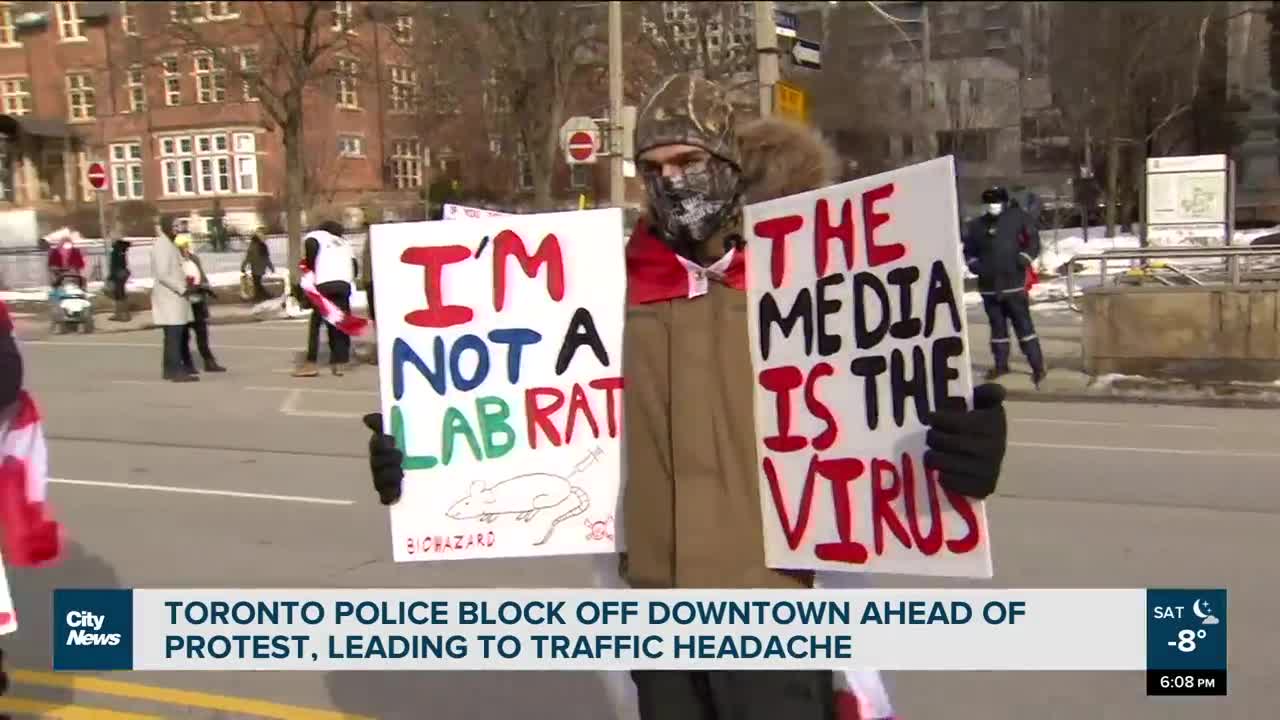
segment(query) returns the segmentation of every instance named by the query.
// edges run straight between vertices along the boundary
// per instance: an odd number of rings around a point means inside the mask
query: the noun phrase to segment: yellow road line
[[[2,696],[0,700],[0,713],[20,713],[26,715],[63,720],[164,720],[159,716],[113,711],[99,708],[53,703],[7,696]]]
[[[370,717],[294,706],[247,698],[145,685],[86,676],[24,670],[15,670],[8,673],[12,685],[32,685],[71,689],[75,691],[116,696],[181,706],[234,712],[280,720],[375,720]]]

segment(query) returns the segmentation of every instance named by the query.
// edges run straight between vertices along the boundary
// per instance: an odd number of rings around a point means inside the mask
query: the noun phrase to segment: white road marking
[[[160,485],[65,479],[61,478],[49,478],[49,484],[59,484],[124,489],[199,495],[231,497],[247,499],[268,500],[314,504],[350,506],[356,503],[351,500],[271,494]]]
[[[1087,425],[1125,427],[1131,427],[1138,424],[1143,428],[1153,428],[1174,429],[1217,430],[1221,428],[1210,425],[1180,424],[1154,424],[1139,422],[1128,422],[1081,420],[1069,420],[1042,418],[1029,418],[1011,417],[1010,421],[1014,423],[1037,423],[1075,425]]]
[[[243,389],[253,391],[267,391],[290,392],[315,393],[341,395],[370,396],[378,396],[378,392],[374,391],[340,390],[321,388],[308,388],[281,386],[250,386]]]
[[[1009,447],[1096,451],[1125,452],[1157,454],[1192,455],[1262,458],[1280,458],[1280,453],[1270,452],[1227,450],[1198,450],[1146,447],[1130,447],[1095,445],[1086,445],[1022,442],[1009,442]]]
[[[107,347],[130,348],[144,348],[161,349],[163,344],[157,343],[97,342],[89,341],[63,341],[29,340],[20,342],[20,346],[53,346],[76,347]],[[229,345],[216,342],[212,344],[218,349],[256,351],[289,352],[297,352],[290,348],[278,346],[238,345]]]

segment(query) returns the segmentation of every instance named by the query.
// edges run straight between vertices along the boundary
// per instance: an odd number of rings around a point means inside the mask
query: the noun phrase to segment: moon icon
[[[1208,613],[1200,609],[1200,602],[1201,602],[1198,598],[1193,605],[1193,613],[1199,618],[1203,619],[1208,617]]]

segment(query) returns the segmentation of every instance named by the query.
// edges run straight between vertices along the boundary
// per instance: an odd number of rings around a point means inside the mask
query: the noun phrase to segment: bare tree
[[[559,130],[578,100],[599,95],[604,83],[605,53],[605,6],[571,2],[474,2],[470,3],[436,3],[433,8],[420,10],[430,15],[435,43],[429,54],[422,57],[419,67],[439,79],[427,101],[436,115],[446,112],[457,121],[477,121],[477,127],[508,140],[528,160],[533,178],[534,200],[538,208],[552,208],[552,184],[559,156]],[[485,136],[472,130],[472,136]]]
[[[305,132],[309,95],[318,90],[333,89],[337,83],[357,83],[363,75],[365,53],[361,29],[370,25],[369,15],[359,12],[364,3],[308,1],[268,2],[260,1],[230,3],[241,16],[236,23],[202,22],[190,13],[206,13],[208,7],[227,3],[173,3],[175,13],[169,25],[168,39],[183,51],[209,55],[227,87],[240,86],[257,99],[264,114],[282,130],[286,177],[285,200],[289,266],[293,283],[297,282],[298,265],[301,258],[302,210],[307,194],[308,163]],[[245,56],[246,47],[254,47],[253,56]]]
[[[1060,4],[1056,9],[1054,46],[1051,50],[1055,92],[1069,124],[1088,136],[1078,141],[1096,143],[1101,152],[1093,155],[1105,171],[1107,235],[1113,235],[1123,206],[1133,207],[1142,166],[1150,144],[1195,106],[1200,90],[1201,69],[1208,33],[1215,18],[1213,2],[1166,3],[1158,2],[1086,2]]]
[[[751,74],[756,60],[753,52],[754,36],[752,5],[744,2],[640,2],[625,4],[632,16],[630,26],[639,28],[639,32],[634,32],[630,49],[639,62],[628,62],[628,72],[643,78],[647,84],[675,73],[698,71],[706,78],[733,88],[755,81]]]

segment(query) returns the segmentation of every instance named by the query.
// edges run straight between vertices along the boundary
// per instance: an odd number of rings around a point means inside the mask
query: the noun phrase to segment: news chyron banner
[[[53,657],[55,670],[330,671],[340,670],[607,671],[640,669],[761,670],[811,669],[975,671],[1146,671],[1148,695],[1226,695],[1227,593],[1221,589],[802,590],[798,591],[522,589],[378,590],[296,589],[69,589],[54,591]]]

